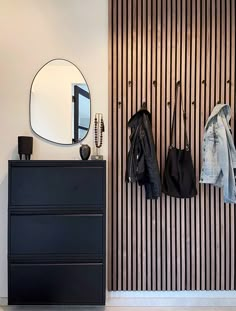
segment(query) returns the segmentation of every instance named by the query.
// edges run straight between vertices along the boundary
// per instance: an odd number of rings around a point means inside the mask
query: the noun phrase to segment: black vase
[[[27,136],[18,136],[18,151],[20,159],[21,161],[24,154],[26,160],[30,160],[31,155],[33,150],[33,137]]]
[[[86,145],[81,145],[80,150],[80,155],[82,160],[88,160],[89,156],[90,156],[91,150],[89,145],[85,144]]]

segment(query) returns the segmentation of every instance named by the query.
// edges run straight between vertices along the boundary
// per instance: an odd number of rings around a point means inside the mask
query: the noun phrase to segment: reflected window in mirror
[[[30,120],[33,131],[38,135],[47,140],[61,144],[73,144],[82,141],[86,136],[89,130],[91,119],[91,100],[89,88],[81,72],[75,65],[68,61],[60,59],[56,59],[49,62],[40,69],[36,75],[32,83],[30,95]]]
[[[73,95],[74,109],[73,117],[74,129],[74,141],[77,142],[83,140],[83,139],[86,135],[89,129],[90,121],[90,96],[88,88],[86,84],[81,83],[79,84],[74,85],[74,91],[73,89],[74,97]]]

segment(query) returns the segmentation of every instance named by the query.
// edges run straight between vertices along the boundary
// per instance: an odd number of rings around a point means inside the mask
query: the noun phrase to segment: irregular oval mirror
[[[30,118],[31,126],[34,132],[43,138],[56,143],[65,144],[72,144],[77,143],[84,139],[88,132],[90,125],[90,95],[88,86],[83,76],[77,67],[70,62],[62,59],[56,59],[47,63],[39,70],[34,79],[31,86],[30,97]]]

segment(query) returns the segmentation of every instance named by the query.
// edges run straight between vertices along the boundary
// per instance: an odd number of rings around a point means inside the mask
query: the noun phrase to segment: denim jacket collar
[[[212,112],[207,121],[205,126],[205,130],[206,130],[213,120],[215,117],[216,119],[218,115],[222,113],[228,122],[230,122],[229,121],[231,117],[231,109],[229,105],[227,104],[223,104],[219,103],[221,104],[217,104],[212,111]]]

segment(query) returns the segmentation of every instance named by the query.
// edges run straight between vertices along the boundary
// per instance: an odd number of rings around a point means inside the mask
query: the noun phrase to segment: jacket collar
[[[231,117],[231,109],[229,105],[227,104],[217,104],[212,111],[211,114],[208,119],[205,126],[205,128],[206,130],[209,125],[209,123],[214,119],[212,118],[216,118],[220,113],[224,115],[228,123]]]
[[[144,114],[145,114],[149,117],[150,123],[151,121],[151,114],[148,110],[144,109],[141,109],[135,113],[130,119],[128,122],[128,126],[131,127],[137,126],[136,125],[137,123]]]

